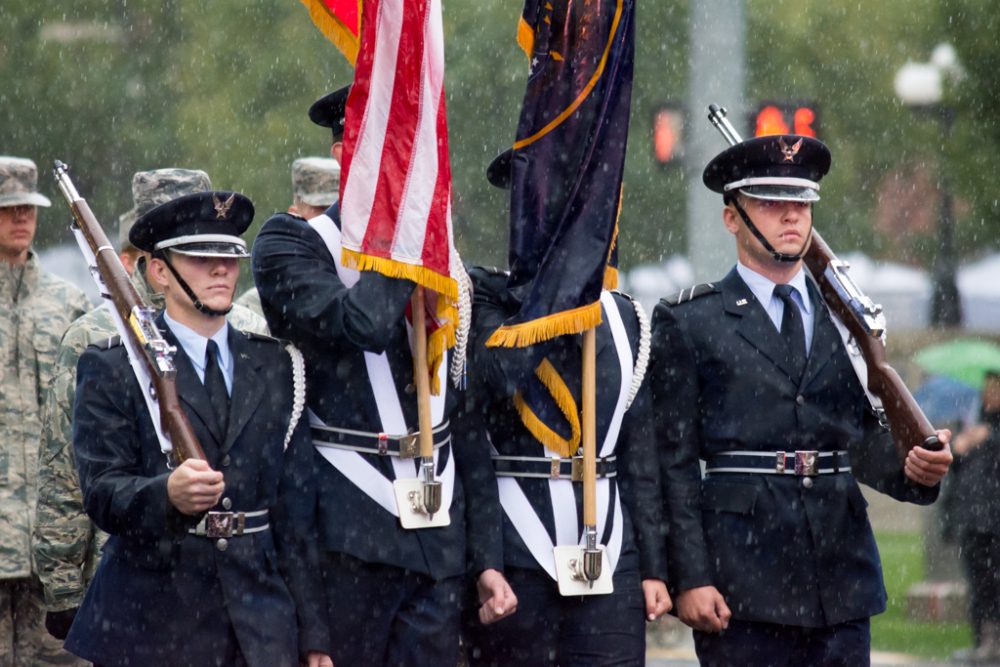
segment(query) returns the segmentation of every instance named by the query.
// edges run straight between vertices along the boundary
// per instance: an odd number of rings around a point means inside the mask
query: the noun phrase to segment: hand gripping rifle
[[[829,307],[846,328],[864,360],[867,373],[867,390],[880,419],[890,428],[901,460],[915,446],[936,450],[942,447],[934,429],[896,371],[887,363],[884,339],[886,324],[881,305],[876,304],[858,288],[849,275],[849,264],[837,258],[814,227],[803,261],[819,287],[822,295]],[[743,140],[726,118],[726,110],[711,103],[708,118],[732,146]]]
[[[179,402],[175,381],[176,371],[173,359],[176,349],[165,340],[153,321],[155,311],[144,304],[131,282],[129,276],[85,199],[78,194],[68,174],[68,166],[57,160],[53,172],[59,188],[70,207],[75,222],[73,230],[104,298],[109,301],[132,364],[141,385],[145,384],[146,400],[152,417],[155,413],[154,406],[158,406],[160,422],[157,429],[164,450],[172,449],[174,462],[178,464],[189,458],[205,460],[206,456]]]

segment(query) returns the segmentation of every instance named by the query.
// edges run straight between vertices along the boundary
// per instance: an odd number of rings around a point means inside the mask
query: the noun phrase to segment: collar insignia
[[[225,219],[227,216],[229,211],[235,200],[235,193],[232,193],[228,199],[223,202],[213,194],[213,206],[216,212],[216,219]]]
[[[800,138],[798,141],[790,146],[786,143],[783,137],[779,137],[778,140],[779,147],[784,157],[784,161],[793,162],[803,143],[803,139]]]
[[[736,303],[737,306],[743,306],[747,304],[748,303],[747,299],[743,298],[740,298]]]

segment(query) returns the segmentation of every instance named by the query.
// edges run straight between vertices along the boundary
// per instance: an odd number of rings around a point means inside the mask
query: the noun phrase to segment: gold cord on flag
[[[574,456],[579,448],[581,440],[581,426],[578,407],[568,387],[554,367],[546,358],[536,367],[535,374],[551,395],[570,426],[571,434],[569,439],[563,438],[542,421],[528,405],[519,391],[514,395],[513,402],[522,422],[535,439],[562,457],[567,458]]]

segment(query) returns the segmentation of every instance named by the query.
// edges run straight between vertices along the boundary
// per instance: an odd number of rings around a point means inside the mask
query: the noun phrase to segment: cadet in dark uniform
[[[567,335],[524,348],[485,347],[488,337],[521,307],[517,293],[507,288],[507,273],[476,268],[470,272],[475,286],[469,414],[478,417],[477,436],[493,449],[498,498],[493,512],[483,511],[482,522],[495,522],[488,535],[502,534],[498,557],[517,599],[517,614],[488,626],[474,613],[475,605],[469,605],[464,626],[468,660],[473,666],[642,665],[645,660],[645,619],[654,619],[670,609],[660,525],[660,504],[655,443],[649,431],[649,396],[642,383],[648,357],[649,324],[641,307],[621,293],[605,291],[601,296],[602,322],[596,331],[596,430],[598,482],[598,542],[606,547],[603,566],[613,573],[613,593],[561,597],[553,547],[578,545],[582,534],[582,483],[572,472],[572,457],[580,454],[581,336]],[[509,164],[501,154],[487,173],[494,186],[508,187]]]
[[[253,218],[253,206],[248,198],[227,191],[189,194],[154,208],[137,221],[128,238],[135,247],[152,254],[147,273],[152,284],[163,291],[166,305],[156,324],[175,348],[176,384],[183,409],[208,460],[188,460],[171,470],[124,347],[117,337],[102,346],[92,346],[80,357],[74,418],[74,445],[85,508],[97,525],[111,535],[99,566],[65,643],[69,650],[100,665],[292,666],[308,655],[310,665],[320,665],[327,642],[324,611],[313,598],[318,579],[314,541],[310,539],[313,456],[304,410],[304,373],[298,352],[274,339],[235,330],[226,323],[239,271],[239,258],[248,256],[241,236]]]
[[[879,558],[858,481],[906,502],[932,503],[952,459],[948,446],[937,452],[915,447],[901,469],[889,433],[880,427],[854,371],[831,314],[800,260],[812,233],[812,203],[818,200],[819,182],[830,166],[830,151],[817,139],[795,136],[770,136],[743,141],[714,158],[703,173],[707,187],[724,195],[723,221],[737,242],[738,265],[718,283],[696,286],[660,303],[654,313],[650,383],[661,462],[671,583],[680,619],[694,628],[698,656],[704,665],[865,665],[870,661],[869,617],[885,610],[886,599]],[[939,438],[946,444],[951,433],[939,430]]]
[[[449,419],[459,400],[444,377],[440,378],[441,394],[431,398],[438,478],[443,483],[443,508],[450,520],[449,526],[403,529],[392,481],[415,476],[416,467],[406,434],[415,430],[418,422],[410,343],[404,314],[415,284],[369,271],[350,271],[340,264],[340,218],[336,203],[325,214],[309,220],[281,212],[266,222],[253,248],[253,269],[264,313],[273,332],[297,344],[306,358],[309,391],[308,404],[319,469],[316,484],[319,505],[315,536],[322,553],[323,584],[330,623],[330,653],[336,665],[454,665],[457,661],[461,590],[467,568],[501,601],[509,590],[494,566],[473,552],[467,565],[466,534],[480,527],[466,516],[481,504],[470,497],[485,490],[483,484],[468,484],[472,470],[489,470],[489,451],[478,442],[467,442],[449,429]],[[318,100],[309,115],[318,124],[334,128],[335,143],[342,123],[347,88]]]

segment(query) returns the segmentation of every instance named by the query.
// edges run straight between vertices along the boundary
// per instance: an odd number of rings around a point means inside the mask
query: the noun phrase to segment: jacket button
[[[232,505],[232,502],[230,498],[227,497],[222,499],[222,505],[225,510],[230,510]]]
[[[229,466],[231,462],[231,459],[229,455],[225,455],[221,462],[222,467]]]
[[[802,395],[798,395],[795,400],[796,404],[800,406],[804,404],[805,403],[805,399]]]
[[[216,548],[221,552],[227,551],[228,546],[228,542],[226,538],[221,538],[216,541]]]
[[[416,389],[416,388],[414,383],[408,383],[404,389],[404,390],[406,394],[411,394],[415,393]]]
[[[813,481],[811,477],[806,476],[802,480],[802,486],[807,489],[811,489],[813,485]]]

